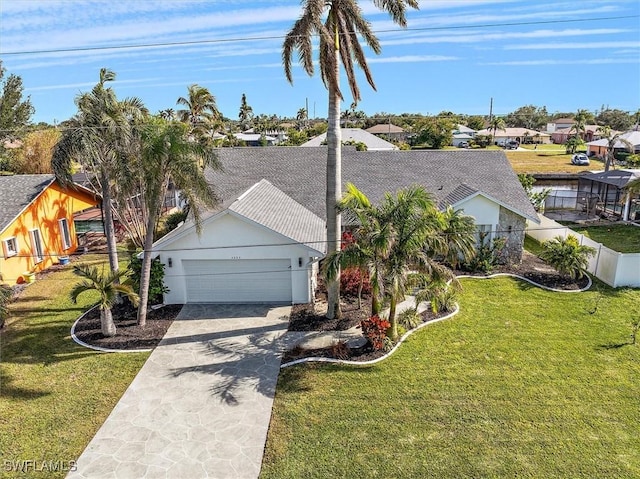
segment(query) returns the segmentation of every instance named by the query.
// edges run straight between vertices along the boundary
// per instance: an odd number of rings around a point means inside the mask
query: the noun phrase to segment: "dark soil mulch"
[[[116,336],[108,338],[103,337],[101,331],[100,314],[97,308],[93,309],[77,323],[75,333],[79,340],[91,345],[110,349],[129,350],[154,348],[158,344],[181,309],[183,305],[167,305],[157,309],[149,310],[147,317],[147,324],[143,327],[137,326],[137,311],[129,302],[121,305],[117,305],[112,309],[116,330]]]

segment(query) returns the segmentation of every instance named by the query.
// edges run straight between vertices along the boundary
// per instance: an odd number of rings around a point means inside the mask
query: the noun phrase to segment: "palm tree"
[[[354,103],[357,103],[361,98],[355,75],[354,63],[362,69],[369,84],[375,91],[375,85],[361,45],[357,35],[378,55],[381,50],[379,42],[371,29],[370,23],[362,18],[362,11],[356,0],[302,0],[302,14],[285,37],[282,55],[286,79],[293,84],[292,63],[293,52],[297,50],[304,69],[311,77],[314,73],[313,50],[313,36],[319,35],[319,64],[321,77],[329,92],[328,124],[327,139],[328,144],[326,194],[327,248],[329,253],[339,251],[341,232],[341,219],[336,206],[341,196],[341,152],[340,103],[343,97],[340,87],[340,62],[343,63]],[[418,9],[418,0],[372,0],[375,6],[389,13],[393,21],[402,27],[406,26],[406,13],[407,6]],[[332,319],[340,316],[339,287],[339,275],[327,284],[328,296],[328,306],[327,317]]]
[[[200,139],[206,138],[208,133],[213,129],[219,125],[222,117],[217,107],[215,96],[206,88],[196,84],[193,84],[188,87],[188,97],[179,97],[176,103],[185,107],[177,111],[178,117],[181,121],[190,125],[190,132],[195,135]]]
[[[145,235],[139,294],[138,324],[142,326],[146,324],[148,293],[151,270],[153,238],[167,189],[170,181],[179,190],[189,205],[189,211],[193,218],[199,233],[200,225],[200,205],[211,207],[218,201],[206,180],[200,164],[217,170],[221,167],[214,150],[190,140],[188,127],[183,123],[166,121],[159,118],[150,119],[142,128],[140,134],[141,140],[139,160],[136,165],[137,179],[128,186],[131,191],[138,191],[146,214],[146,231]]]
[[[53,151],[52,166],[55,175],[64,183],[71,183],[71,174],[74,163],[79,163],[85,172],[97,180],[97,191],[101,194],[103,202],[104,225],[111,271],[118,272],[118,259],[114,224],[112,199],[115,193],[120,175],[126,171],[127,160],[131,154],[133,142],[132,125],[148,113],[141,101],[135,97],[119,101],[111,88],[105,88],[106,83],[115,80],[115,72],[102,68],[99,80],[91,92],[80,94],[75,100],[79,112],[72,118]]]
[[[575,236],[571,235],[565,238],[558,236],[543,243],[543,250],[539,256],[557,270],[561,275],[571,279],[582,278],[588,266],[588,258],[596,254],[596,249],[585,245],[581,245]]]
[[[296,115],[296,119],[298,124],[298,128],[299,130],[303,130],[306,126],[308,117],[308,113],[306,108],[300,108],[297,113]]]
[[[491,142],[492,143],[494,142],[497,131],[498,130],[506,131],[505,129],[506,125],[505,121],[503,118],[499,117],[494,117],[490,120],[489,125],[489,131],[493,131]]]
[[[587,121],[591,118],[591,114],[588,110],[580,109],[576,114],[574,118],[574,123],[569,131],[575,131],[577,136],[584,140],[586,128]]]
[[[618,133],[614,134],[610,127],[606,126],[597,128],[602,137],[608,141],[605,157],[605,171],[609,171],[609,169],[615,165],[615,145],[621,142],[627,150],[633,152],[633,144],[624,138],[621,137],[622,133]]]
[[[368,198],[352,184],[347,184],[347,190],[338,206],[340,211],[346,212],[358,222],[353,234],[355,240],[340,251],[332,253],[325,259],[324,272],[328,280],[337,276],[340,267],[355,267],[368,270],[372,292],[372,315],[379,315],[382,297],[389,299],[389,320],[391,325],[388,334],[394,341],[397,337],[396,306],[403,299],[409,288],[417,284],[425,288],[432,283],[444,284],[453,278],[453,274],[441,261],[449,261],[454,264],[462,258],[469,258],[473,253],[475,246],[475,228],[472,218],[452,209],[439,213],[431,196],[423,187],[414,186],[399,191],[396,195],[386,194],[382,204],[378,206],[372,205]]]
[[[73,267],[73,272],[84,279],[73,288],[70,294],[71,299],[75,304],[79,295],[84,292],[89,291],[98,291],[100,298],[98,304],[100,309],[101,327],[102,334],[107,337],[113,337],[116,333],[116,328],[113,318],[111,309],[116,302],[118,294],[126,295],[135,306],[138,301],[138,295],[128,286],[120,283],[119,281],[128,271],[111,271],[107,273],[101,273],[96,266],[81,265]]]
[[[239,111],[239,116],[238,116],[241,128],[243,131],[249,128],[254,115],[252,107],[247,104],[246,94],[243,93],[241,99],[241,103]]]

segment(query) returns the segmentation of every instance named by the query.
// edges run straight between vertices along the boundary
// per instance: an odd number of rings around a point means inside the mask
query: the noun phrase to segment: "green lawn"
[[[586,227],[582,225],[572,225],[567,225],[573,230],[586,236],[597,242],[601,243],[609,248],[621,253],[640,253],[640,227],[627,224],[615,224],[603,226],[592,226]]]
[[[512,167],[516,173],[578,173],[585,170],[596,169],[603,169],[603,163],[596,158],[591,158],[591,165],[587,167],[583,166],[571,165],[571,159],[572,155],[565,153],[565,148],[560,149],[544,149],[523,151],[507,150],[505,153]]]
[[[102,424],[147,358],[150,353],[105,354],[94,352],[77,345],[70,339],[70,328],[75,320],[97,298],[88,294],[80,296],[78,305],[71,303],[67,295],[78,279],[69,269],[49,274],[28,287],[11,308],[12,314],[0,336],[0,456],[3,461],[31,460],[38,461],[75,461]],[[33,477],[6,470],[5,461],[0,477]],[[65,473],[36,473],[35,477],[64,477]]]
[[[630,317],[640,314],[640,290],[618,292],[602,286],[586,293],[551,293],[510,278],[486,280],[462,279],[461,311],[456,317],[430,326],[413,335],[391,358],[375,366],[301,365],[285,369],[280,376],[261,478],[480,478],[491,477],[582,478],[640,477],[640,345],[629,345]]]

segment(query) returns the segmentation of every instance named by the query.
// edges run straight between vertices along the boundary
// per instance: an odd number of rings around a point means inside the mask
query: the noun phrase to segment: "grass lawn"
[[[584,478],[640,477],[640,345],[628,345],[631,316],[640,314],[640,291],[615,291],[603,286],[588,292],[568,294],[548,292],[508,277],[488,280],[462,279],[461,311],[456,317],[430,326],[413,335],[393,356],[375,366],[299,365],[281,371],[261,478],[467,478],[493,477]]]
[[[601,243],[609,248],[621,253],[640,253],[640,227],[627,224],[615,224],[604,226],[592,226],[586,227],[582,225],[569,224],[568,227],[579,233],[583,234],[595,241]]]
[[[506,150],[505,153],[515,172],[520,173],[578,173],[585,170],[602,169],[604,166],[602,162],[595,158],[591,158],[591,165],[587,167],[583,166],[571,165],[571,159],[572,155],[566,154],[564,148],[557,150],[543,150],[545,149],[522,151]],[[555,145],[539,145],[542,146],[557,146]]]
[[[98,298],[88,293],[80,296],[78,304],[72,304],[67,295],[79,278],[68,268],[49,275],[28,286],[11,308],[12,314],[0,336],[0,455],[3,461],[75,461],[113,408],[150,353],[106,354],[94,352],[79,346],[70,339],[70,328],[77,317]],[[7,471],[4,463],[0,477],[65,477],[66,471],[33,473],[20,476],[14,471]],[[104,257],[87,257],[95,263],[104,261]]]

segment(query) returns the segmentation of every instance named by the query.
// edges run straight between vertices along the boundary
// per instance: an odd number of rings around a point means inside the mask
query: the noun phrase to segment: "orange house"
[[[0,273],[5,283],[13,284],[31,280],[32,274],[58,263],[68,255],[76,251],[78,247],[73,217],[75,213],[97,205],[100,201],[89,189],[76,185],[67,188],[61,185],[54,175],[26,175],[0,176]]]

